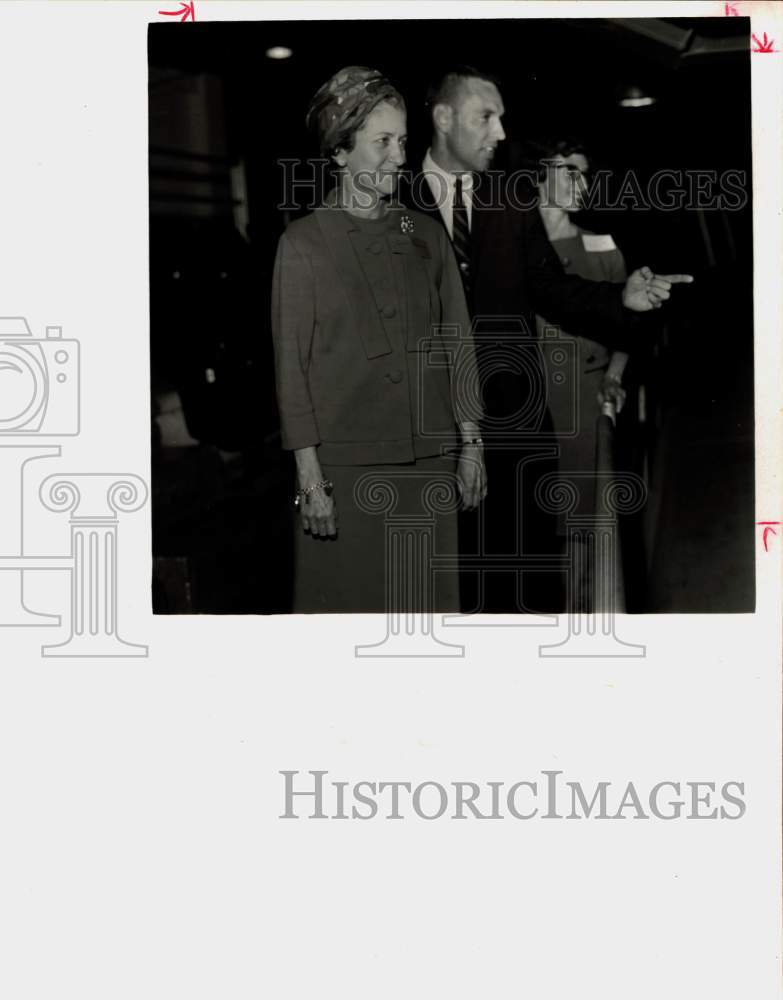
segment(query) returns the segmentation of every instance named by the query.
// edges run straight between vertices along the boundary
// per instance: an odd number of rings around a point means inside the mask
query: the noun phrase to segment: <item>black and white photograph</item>
[[[163,614],[428,611],[519,614],[573,611],[740,613],[755,607],[752,182],[749,18],[591,18],[508,20],[344,20],[150,25],[148,39],[154,611]]]
[[[4,147],[0,208],[0,751],[2,1000],[583,1000],[783,1000],[780,972],[783,775],[783,337],[783,4],[765,0],[211,0],[14,0],[0,4],[0,126]]]

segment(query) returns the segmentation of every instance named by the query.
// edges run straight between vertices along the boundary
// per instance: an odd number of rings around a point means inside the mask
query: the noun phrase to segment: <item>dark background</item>
[[[149,28],[151,299],[155,609],[161,612],[285,612],[289,597],[291,460],[279,448],[268,315],[271,269],[278,237],[293,214],[278,209],[284,193],[279,159],[314,157],[318,152],[304,125],[305,110],[315,89],[344,64],[368,65],[386,72],[408,100],[409,166],[415,169],[428,143],[428,121],[423,105],[428,81],[444,64],[470,63],[498,76],[506,109],[504,142],[493,167],[513,168],[523,162],[523,140],[549,134],[574,134],[588,144],[593,167],[611,169],[614,185],[631,169],[643,184],[655,170],[746,171],[748,203],[743,210],[632,210],[584,213],[581,225],[614,235],[631,269],[644,263],[660,271],[689,271],[698,281],[669,304],[652,347],[636,365],[647,392],[646,422],[627,424],[626,442],[651,489],[646,511],[629,527],[629,611],[752,611],[754,604],[751,150],[749,21],[745,18],[704,19],[278,22],[155,24]],[[623,108],[618,101],[631,85],[657,99],[650,107]],[[273,61],[264,54],[275,44],[291,48],[291,58]]]

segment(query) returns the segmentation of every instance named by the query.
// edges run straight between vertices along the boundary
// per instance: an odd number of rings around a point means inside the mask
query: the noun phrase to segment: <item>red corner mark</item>
[[[762,521],[756,523],[760,526],[764,526],[763,537],[763,542],[765,551],[768,551],[768,546],[767,542],[768,534],[771,533],[777,537],[777,533],[774,529],[774,526],[781,526],[781,521]]]
[[[768,39],[766,32],[764,32],[762,41],[754,34],[750,35],[757,47],[750,50],[755,53],[772,53],[776,51],[773,47],[774,39]]]
[[[194,0],[189,0],[189,2],[182,2],[179,10],[171,11],[158,11],[159,14],[166,16],[175,16],[182,15],[180,19],[183,22],[190,20],[195,21]]]

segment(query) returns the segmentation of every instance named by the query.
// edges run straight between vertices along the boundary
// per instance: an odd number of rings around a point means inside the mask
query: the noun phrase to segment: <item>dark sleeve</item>
[[[642,327],[636,314],[622,305],[622,284],[602,281],[593,281],[565,273],[558,257],[547,236],[537,208],[519,213],[522,230],[521,238],[525,240],[529,295],[535,312],[572,333],[586,336],[612,349],[633,350],[633,340],[640,335]]]
[[[274,269],[272,295],[272,329],[275,357],[275,370],[282,445],[286,449],[293,450],[319,444],[320,440],[309,390],[308,373],[315,322],[314,307],[314,283],[309,260],[297,250],[290,238],[285,233],[280,237]]]
[[[607,254],[607,273],[606,277],[608,281],[625,283],[627,276],[627,270],[624,257],[621,250],[616,247],[613,251]]]

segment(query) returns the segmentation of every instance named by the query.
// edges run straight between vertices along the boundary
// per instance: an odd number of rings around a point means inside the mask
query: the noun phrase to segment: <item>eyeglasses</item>
[[[551,161],[543,161],[549,169],[563,170],[572,175],[579,175],[583,177],[587,176],[590,172],[589,167],[583,170],[576,165],[557,162],[549,160]]]

